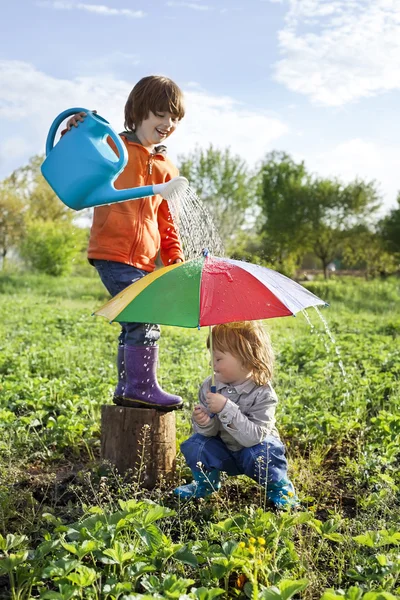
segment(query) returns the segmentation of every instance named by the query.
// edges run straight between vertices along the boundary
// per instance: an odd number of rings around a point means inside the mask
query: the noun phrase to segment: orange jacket
[[[150,272],[155,269],[155,260],[159,250],[164,265],[172,264],[177,258],[184,260],[184,256],[169,210],[167,201],[157,195],[152,197],[95,207],[88,248],[88,258],[110,260],[125,263]],[[128,152],[128,160],[127,165],[114,184],[116,189],[122,189],[166,182],[178,174],[178,170],[162,152],[151,153],[140,144],[129,140],[121,134]],[[115,149],[113,143],[108,142]]]

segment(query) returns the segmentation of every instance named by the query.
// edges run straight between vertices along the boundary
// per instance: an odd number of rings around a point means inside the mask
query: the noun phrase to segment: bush
[[[80,254],[86,243],[86,231],[66,222],[35,221],[28,225],[26,235],[20,246],[20,253],[25,262],[33,268],[33,270],[55,276],[59,276],[71,272],[73,260]]]

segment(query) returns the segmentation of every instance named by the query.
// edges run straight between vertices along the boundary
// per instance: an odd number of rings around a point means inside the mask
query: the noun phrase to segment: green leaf
[[[158,527],[154,524],[150,524],[145,527],[137,527],[135,528],[138,534],[142,540],[151,550],[155,550],[161,546],[162,542],[162,534]]]
[[[16,554],[12,553],[5,557],[0,560],[0,574],[7,574],[11,573],[14,569],[20,565],[25,562],[28,556],[28,551],[23,552],[16,553]]]
[[[346,600],[360,600],[363,596],[363,590],[356,586],[351,586],[346,592],[345,596]]]
[[[23,535],[19,535],[7,534],[5,539],[0,533],[0,550],[7,552],[12,549],[16,548],[28,540],[27,536]]]
[[[71,559],[64,558],[52,563],[43,569],[42,574],[42,578],[63,577],[79,565],[79,561],[75,559]]]
[[[268,588],[262,592],[261,598],[264,600],[288,600],[298,592],[306,588],[308,584],[308,579],[292,580],[286,579],[279,582],[278,587],[274,586]]]
[[[308,579],[292,580],[283,580],[279,582],[279,588],[281,592],[281,596],[283,600],[287,600],[293,596],[296,593],[303,590],[307,587],[308,583]]]
[[[218,579],[218,580],[223,578],[230,570],[228,563],[228,561],[225,561],[225,564],[223,564],[215,562],[212,563],[211,568],[212,577]]]
[[[145,527],[146,526],[162,518],[173,516],[176,514],[175,511],[163,506],[154,506],[145,512],[141,521]]]
[[[196,556],[185,546],[179,550],[174,554],[174,558],[175,558],[183,563],[193,567],[196,568],[198,565],[198,561]]]
[[[77,549],[76,545],[64,542],[61,542],[61,544],[65,550],[72,554],[77,555]]]
[[[378,543],[380,539],[380,536],[378,532],[371,531],[354,537],[353,538],[358,544],[373,548],[379,545]]]
[[[220,596],[225,593],[225,590],[218,588],[209,589],[204,587],[200,587],[202,588],[192,588],[192,590],[191,590],[195,595],[197,599],[198,600],[213,600],[217,597]]]
[[[368,592],[364,595],[362,600],[398,600],[398,596],[396,596],[388,592],[384,591],[371,591],[369,592]]]
[[[344,595],[337,594],[334,590],[326,590],[321,597],[321,599],[319,600],[344,600]]]
[[[74,573],[70,573],[66,578],[79,587],[87,587],[93,584],[100,575],[100,573],[98,573],[93,569],[84,566],[80,566]]]
[[[238,546],[238,542],[231,540],[227,541],[222,544],[222,549],[225,556],[229,558],[233,553],[237,547]]]

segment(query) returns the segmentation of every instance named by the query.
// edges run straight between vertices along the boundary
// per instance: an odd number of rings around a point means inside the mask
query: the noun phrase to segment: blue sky
[[[174,79],[184,91],[187,99],[187,115],[168,144],[172,159],[199,146],[228,147],[254,165],[271,149],[286,150],[297,160],[304,160],[310,171],[323,176],[337,176],[347,181],[358,176],[379,181],[386,211],[394,206],[399,186],[400,127],[398,113],[400,81],[400,0],[34,0],[10,0],[4,3],[0,28],[0,179],[26,162],[30,156],[43,150],[49,125],[59,112],[72,106],[95,108],[119,131],[122,127],[124,103],[131,88],[143,75],[164,74]]]

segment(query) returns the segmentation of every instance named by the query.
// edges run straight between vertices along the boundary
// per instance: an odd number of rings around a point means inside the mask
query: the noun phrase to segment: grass
[[[90,277],[68,278],[1,275],[0,280],[0,526],[0,587],[7,598],[127,597],[208,598],[219,588],[224,598],[287,598],[288,580],[299,582],[292,589],[294,597],[331,599],[345,595],[349,598],[388,598],[400,595],[400,562],[397,549],[400,542],[399,476],[400,442],[400,342],[399,280],[310,282],[307,287],[331,304],[323,311],[337,344],[333,345],[316,313],[309,311],[313,330],[302,316],[266,321],[278,357],[274,384],[279,397],[278,426],[287,447],[292,477],[304,509],[295,515],[272,513],[267,506],[261,490],[244,477],[227,480],[220,494],[205,502],[181,504],[172,495],[172,487],[164,486],[145,493],[134,479],[123,478],[98,463],[100,406],[111,402],[115,379],[115,350],[119,327],[90,314],[108,298],[98,280]],[[177,444],[190,434],[190,407],[196,402],[199,383],[209,374],[209,360],[205,347],[206,332],[164,327],[161,340],[159,379],[164,388],[184,396],[185,408],[177,414]],[[71,544],[84,544],[85,540],[96,540],[96,547],[63,574],[50,566],[77,559]],[[146,500],[165,508],[152,529]],[[109,551],[134,553],[128,563],[108,562]],[[123,518],[131,525],[108,529],[104,523]],[[93,520],[73,534],[73,524],[90,515]],[[189,475],[180,456],[177,480]],[[135,576],[134,569],[143,562],[150,570]],[[120,501],[131,502],[122,518]],[[249,540],[266,539],[265,547]],[[145,532],[138,526],[148,518]],[[46,539],[52,550],[44,552]]]

